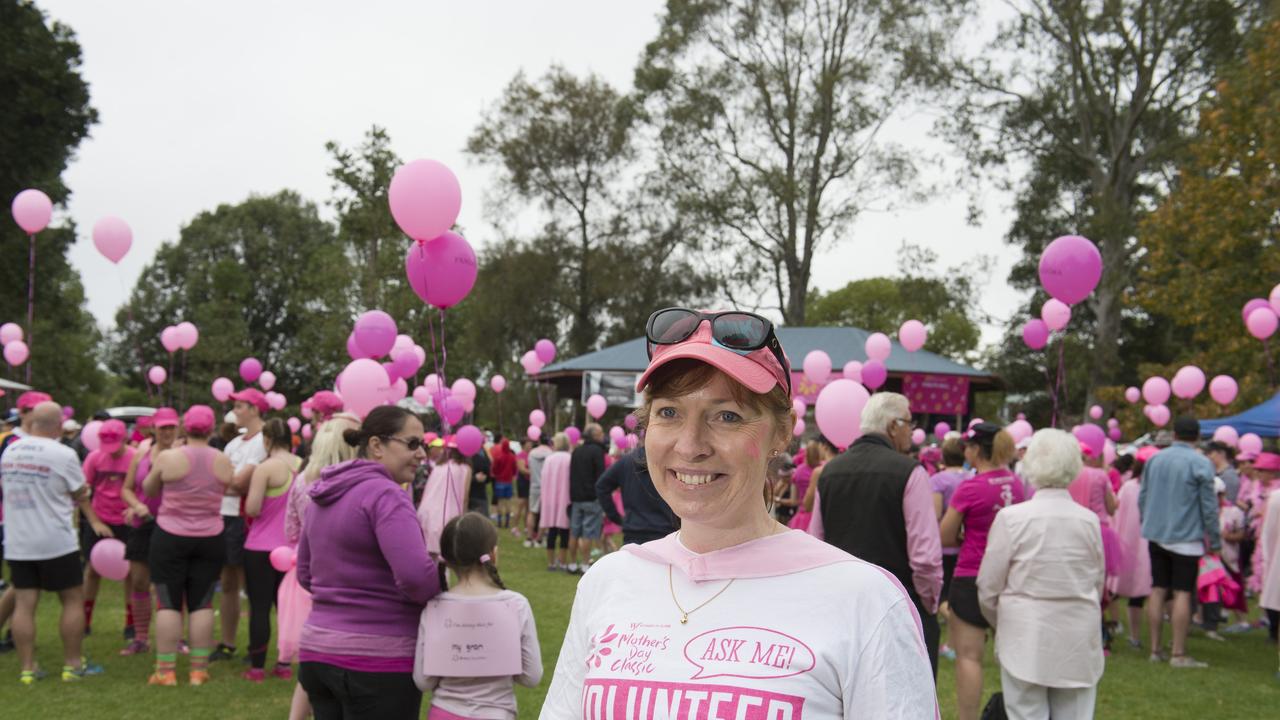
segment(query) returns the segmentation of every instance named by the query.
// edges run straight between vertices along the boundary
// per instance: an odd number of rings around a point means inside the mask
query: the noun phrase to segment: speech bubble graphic
[[[719,677],[733,677],[763,679],[792,677],[812,670],[816,664],[815,654],[806,644],[794,637],[771,629],[749,626],[732,626],[706,631],[692,638],[683,649],[684,657],[699,670],[690,679],[705,679]]]

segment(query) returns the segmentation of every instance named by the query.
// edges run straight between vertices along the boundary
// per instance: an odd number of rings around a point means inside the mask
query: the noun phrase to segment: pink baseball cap
[[[230,398],[235,401],[242,401],[255,406],[261,415],[269,411],[269,404],[263,394],[258,390],[250,386],[239,391],[230,394]]]
[[[100,449],[104,452],[110,454],[119,450],[123,443],[126,435],[126,426],[121,420],[115,419],[104,421],[100,427],[98,435],[100,442]]]
[[[136,419],[135,424],[135,429],[138,430],[154,426],[154,416],[141,416]]]
[[[1145,462],[1158,453],[1160,450],[1156,445],[1145,445],[1138,449],[1135,455],[1136,459]]]
[[[179,417],[175,409],[168,407],[160,407],[150,419],[152,423],[155,427],[176,427],[179,423]]]
[[[1251,452],[1240,452],[1235,457],[1236,462],[1253,462],[1258,458],[1258,454]]]
[[[53,400],[50,395],[46,393],[38,391],[28,391],[20,395],[17,402],[17,406],[20,411],[33,409],[36,405]]]
[[[344,405],[342,400],[336,393],[327,390],[323,390],[314,394],[310,400],[312,411],[319,414],[324,417],[329,417],[343,409]]]
[[[1272,471],[1280,471],[1280,455],[1268,452],[1263,452],[1258,454],[1257,458],[1252,465],[1255,470]]]
[[[183,417],[183,425],[190,432],[198,434],[206,434],[212,432],[215,421],[215,416],[211,408],[206,405],[193,405],[186,412]]]
[[[654,345],[652,355],[648,366],[637,382],[636,390],[641,391],[646,387],[652,374],[663,365],[678,359],[693,359],[709,364],[728,375],[758,395],[767,393],[776,385],[788,387],[787,371],[767,346],[742,355],[713,342],[710,320],[700,321],[696,331],[684,341],[669,345]]]

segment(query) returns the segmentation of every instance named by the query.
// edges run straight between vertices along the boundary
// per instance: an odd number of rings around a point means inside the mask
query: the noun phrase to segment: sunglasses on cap
[[[695,333],[703,321],[710,321],[713,342],[719,347],[744,356],[761,349],[767,348],[777,360],[783,371],[788,396],[792,393],[790,367],[775,332],[773,323],[764,317],[744,311],[728,311],[708,313],[682,308],[667,308],[653,312],[646,324],[646,349],[650,360],[653,356],[654,346],[680,344]]]

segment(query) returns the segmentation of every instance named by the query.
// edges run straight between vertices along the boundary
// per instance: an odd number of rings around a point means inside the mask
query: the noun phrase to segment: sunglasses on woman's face
[[[384,438],[389,441],[394,441],[402,444],[411,452],[415,452],[425,447],[425,444],[421,438],[414,437],[412,438],[406,439],[395,436],[388,436]]]
[[[727,311],[715,313],[706,313],[683,308],[668,308],[653,312],[646,324],[647,353],[652,360],[654,346],[679,344],[694,334],[703,321],[710,321],[713,342],[723,348],[742,355],[767,347],[778,361],[786,379],[788,396],[791,391],[790,368],[776,335],[772,321],[758,315],[742,311]]]

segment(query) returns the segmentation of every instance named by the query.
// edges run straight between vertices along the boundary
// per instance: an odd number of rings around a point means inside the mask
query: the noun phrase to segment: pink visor
[[[752,351],[744,355],[721,346],[713,341],[710,321],[704,319],[692,335],[680,343],[669,345],[655,345],[649,365],[639,379],[636,388],[638,392],[647,386],[652,373],[665,364],[677,359],[693,359],[709,364],[728,375],[755,393],[764,395],[776,385],[787,387],[786,372],[772,352],[766,347]]]

